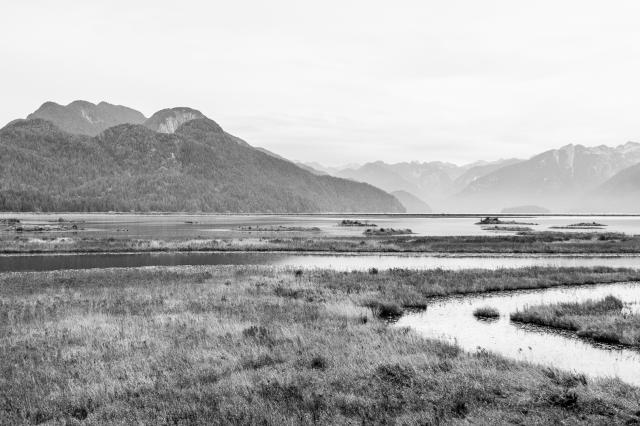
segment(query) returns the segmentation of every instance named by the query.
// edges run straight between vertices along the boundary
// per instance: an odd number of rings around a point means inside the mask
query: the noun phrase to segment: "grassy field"
[[[1,253],[83,252],[195,251],[237,251],[354,252],[471,253],[502,254],[588,254],[592,253],[615,254],[640,254],[640,237],[616,233],[593,233],[537,232],[518,235],[458,236],[431,236],[427,237],[407,236],[384,236],[340,237],[322,236],[314,232],[303,233],[299,236],[292,236],[287,232],[281,232],[271,237],[255,237],[222,239],[198,238],[161,240],[133,239],[124,234],[114,233],[113,237],[95,237],[88,233],[32,233],[18,235],[0,232]]]
[[[442,294],[618,280],[637,278],[637,272],[619,270],[530,268],[518,271],[339,272],[282,270],[265,267],[180,267],[0,274],[0,424],[42,423],[55,424],[133,424],[471,424],[628,424],[640,422],[640,389],[612,380],[593,380],[582,376],[515,362],[481,351],[471,354],[449,345],[423,339],[407,329],[395,327],[381,319],[389,304],[409,305]]]
[[[578,303],[567,303],[548,305],[531,306],[511,314],[511,319],[514,321],[539,325],[577,332],[579,336],[593,339],[600,342],[626,345],[640,347],[640,315],[625,313],[623,303],[612,295],[601,300]]]

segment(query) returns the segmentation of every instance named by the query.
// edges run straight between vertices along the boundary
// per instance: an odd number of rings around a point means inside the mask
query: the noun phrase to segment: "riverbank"
[[[640,236],[612,233],[586,233],[534,232],[515,235],[425,237],[407,236],[384,237],[375,235],[364,237],[341,237],[319,236],[312,233],[304,237],[292,237],[284,235],[272,238],[261,237],[220,239],[200,238],[162,240],[129,238],[125,236],[93,237],[87,234],[78,235],[74,233],[21,235],[3,234],[0,240],[1,244],[0,254],[41,253],[102,253],[196,251],[312,252],[355,253],[383,253],[500,254],[640,254]]]
[[[574,332],[580,337],[604,343],[617,344],[634,347],[640,347],[640,315],[625,312],[623,302],[611,295],[601,300],[592,300],[580,303],[566,303],[546,305],[529,306],[511,314],[511,321],[537,325]]]
[[[326,424],[399,422],[414,423],[617,423],[640,421],[637,405],[640,390],[616,380],[601,380],[510,361],[486,352],[466,353],[454,346],[424,339],[405,328],[392,327],[376,315],[382,311],[365,307],[373,301],[406,305],[440,295],[495,290],[636,279],[638,273],[632,270],[532,268],[514,271],[377,271],[346,273],[327,270],[310,271],[257,267],[180,267],[0,274],[0,390],[5,409],[0,412],[0,423],[87,421],[95,423],[321,423]]]

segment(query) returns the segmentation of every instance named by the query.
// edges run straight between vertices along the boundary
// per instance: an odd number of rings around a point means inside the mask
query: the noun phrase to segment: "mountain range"
[[[0,130],[0,210],[83,211],[187,211],[220,212],[408,212],[412,213],[449,212],[551,211],[556,212],[639,212],[640,203],[640,143],[630,142],[616,147],[569,145],[543,152],[528,159],[504,159],[491,162],[477,162],[461,166],[439,161],[388,164],[382,161],[339,167],[326,167],[318,163],[295,163],[263,148],[254,147],[245,141],[224,131],[221,126],[196,109],[181,107],[162,109],[149,117],[129,107],[102,102],[96,104],[78,100],[66,105],[47,102],[24,119],[15,120]]]
[[[461,166],[438,162],[388,164],[380,161],[335,171],[334,175],[362,182],[366,182],[392,193],[403,191],[428,204],[437,212],[494,212],[520,210],[526,206],[530,211],[575,212],[639,212],[640,205],[640,143],[629,142],[615,147],[602,146],[590,147],[570,144],[557,149],[548,150],[525,160],[512,158],[490,162],[479,162]]]
[[[297,166],[293,163],[253,147],[243,140],[227,133],[215,122],[197,111],[189,108],[172,108],[159,111],[148,118],[135,110],[102,102],[96,105],[83,101],[75,101],[65,107],[48,102],[24,120],[15,120],[0,130],[0,210],[9,211],[178,211],[201,212],[403,212],[404,208],[395,197],[371,185],[325,175],[319,176]]]

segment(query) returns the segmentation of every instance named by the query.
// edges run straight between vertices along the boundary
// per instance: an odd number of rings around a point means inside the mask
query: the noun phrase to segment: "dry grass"
[[[88,424],[427,424],[450,423],[496,424],[513,423],[582,423],[607,424],[639,421],[637,404],[640,390],[615,380],[588,380],[584,377],[512,362],[484,352],[469,354],[449,345],[423,339],[408,330],[389,326],[361,304],[407,290],[416,282],[416,292],[423,291],[432,280],[439,294],[446,283],[465,282],[472,274],[452,273],[414,274],[406,271],[376,274],[315,271],[296,277],[294,271],[259,267],[181,267],[1,274],[0,284],[0,424],[42,423],[61,424],[82,421]],[[528,270],[541,282],[559,275],[559,271]],[[490,275],[483,275],[472,286],[490,282]],[[592,279],[605,278],[605,272],[593,272]],[[609,272],[611,279],[623,272]]]

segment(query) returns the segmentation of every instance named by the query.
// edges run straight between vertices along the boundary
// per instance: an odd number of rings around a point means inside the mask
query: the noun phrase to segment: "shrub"
[[[328,360],[324,357],[320,355],[316,355],[311,359],[310,366],[313,369],[325,370],[328,366]]]
[[[390,302],[370,301],[365,304],[365,306],[369,307],[372,311],[374,315],[380,318],[385,319],[396,319],[402,315],[404,311],[402,307],[395,303]]]

